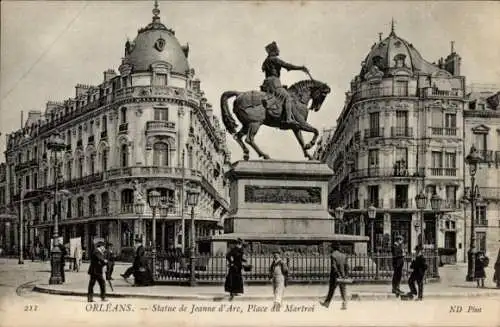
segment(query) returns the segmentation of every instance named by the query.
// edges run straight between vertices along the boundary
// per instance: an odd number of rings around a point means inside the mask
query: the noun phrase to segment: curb
[[[163,295],[128,293],[108,293],[106,297],[113,298],[132,298],[155,299],[167,300],[204,301],[215,302],[227,300],[227,295],[223,294],[219,296],[194,294],[192,295]],[[476,297],[489,297],[500,296],[500,292],[491,292],[474,292],[452,293],[437,293],[425,295],[425,299],[467,298]],[[348,295],[350,301],[398,299],[394,295],[387,293],[352,293]],[[55,289],[39,286],[35,286],[32,291],[46,294],[68,296],[79,296],[86,297],[88,292],[68,290]],[[284,295],[284,300],[308,300],[317,301],[321,299],[324,295],[296,295],[288,296]],[[238,296],[238,301],[254,301],[273,300],[273,296],[259,295]],[[338,295],[333,298],[340,298]]]

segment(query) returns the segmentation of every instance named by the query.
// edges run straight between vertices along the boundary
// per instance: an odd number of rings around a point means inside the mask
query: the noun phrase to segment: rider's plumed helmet
[[[266,45],[265,49],[268,54],[270,54],[276,52],[278,50],[278,46],[276,42],[274,41],[270,43],[271,44]]]

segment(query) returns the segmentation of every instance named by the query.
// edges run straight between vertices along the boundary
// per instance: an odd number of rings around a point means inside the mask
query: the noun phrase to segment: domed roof
[[[189,65],[187,59],[187,47],[182,47],[175,36],[175,32],[164,25],[160,21],[159,15],[160,11],[156,2],[153,11],[153,21],[145,27],[139,30],[137,36],[133,42],[127,41],[126,45],[124,63],[128,64],[132,66],[132,72],[137,72],[150,71],[152,63],[165,62],[172,66],[171,71],[180,74],[186,74],[189,69]]]
[[[374,44],[364,61],[362,67],[360,74],[362,78],[368,71],[379,70],[386,74],[394,69],[400,68],[409,70],[413,73],[420,72],[426,74],[432,74],[442,70],[438,67],[424,60],[418,51],[414,48],[412,44],[397,36],[394,30],[394,24],[388,37]]]

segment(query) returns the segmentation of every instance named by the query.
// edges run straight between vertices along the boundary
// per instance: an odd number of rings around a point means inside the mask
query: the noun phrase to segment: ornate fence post
[[[378,280],[379,278],[380,262],[380,252],[376,251],[378,252],[374,252],[376,261],[375,259],[376,269],[375,276],[375,280]]]

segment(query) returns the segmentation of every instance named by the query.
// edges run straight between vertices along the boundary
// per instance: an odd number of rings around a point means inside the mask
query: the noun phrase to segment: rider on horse
[[[286,88],[282,86],[280,79],[280,73],[282,68],[289,70],[299,70],[308,73],[308,69],[303,66],[295,66],[284,61],[279,58],[280,51],[277,45],[274,41],[265,47],[268,56],[262,64],[262,70],[266,76],[262,85],[261,90],[279,97],[279,98],[283,99],[283,105],[285,112],[285,119],[284,124],[289,125],[297,125],[297,123],[292,116],[292,99]]]

